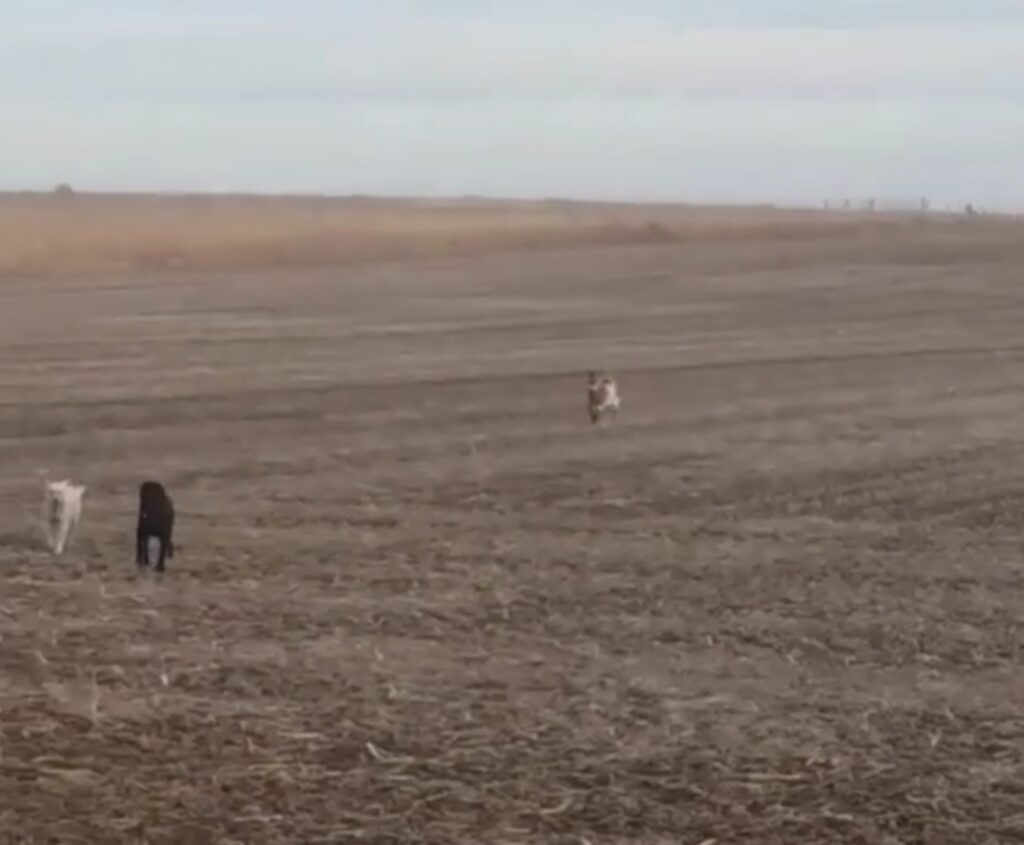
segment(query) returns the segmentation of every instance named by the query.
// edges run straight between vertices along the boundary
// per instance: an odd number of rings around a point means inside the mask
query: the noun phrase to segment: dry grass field
[[[414,200],[372,198],[56,194],[0,193],[0,276],[124,273],[159,270],[292,269],[406,258],[434,258],[507,251],[589,245],[699,243],[770,238],[785,242],[857,237],[904,248],[903,229],[920,224],[914,215],[839,213],[757,207],[725,207],[493,201],[484,199]],[[932,257],[963,254],[965,230],[942,215],[932,215],[932,222],[948,224],[920,239]],[[1006,240],[1005,223],[967,229],[969,247],[973,250],[999,248]]]
[[[303,229],[252,221],[314,219],[315,210],[253,205],[249,219],[223,199],[217,229],[190,220],[183,199],[166,214],[93,198],[91,229],[69,197],[61,211],[41,198],[6,199],[0,241],[0,787],[0,843],[398,843],[461,844],[1005,843],[1024,839],[1024,729],[1022,511],[1024,503],[1024,226],[1012,220],[868,220],[696,212],[555,208],[325,210],[323,252],[302,256]],[[179,552],[162,579],[134,573],[132,535],[137,484],[148,476],[163,479],[177,503]],[[41,547],[42,479],[67,476],[88,484],[80,532],[59,562]],[[617,373],[625,404],[616,424],[594,429],[586,419],[584,371],[594,365]],[[346,215],[363,223],[343,236]]]

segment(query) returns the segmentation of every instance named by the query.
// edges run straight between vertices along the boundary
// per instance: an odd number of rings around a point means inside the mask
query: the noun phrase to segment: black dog
[[[136,562],[139,567],[149,566],[148,542],[151,537],[156,537],[160,543],[159,557],[155,568],[157,572],[164,572],[165,557],[174,558],[174,548],[172,537],[175,513],[172,501],[161,483],[154,481],[146,481],[139,488],[139,513],[136,538],[137,551]]]

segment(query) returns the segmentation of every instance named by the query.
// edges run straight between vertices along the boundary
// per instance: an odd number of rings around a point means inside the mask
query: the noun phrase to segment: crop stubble
[[[0,836],[8,842],[773,843],[1002,843],[1024,838],[1020,656],[1020,506],[1024,499],[1021,257],[1016,245],[931,258],[911,228],[879,249],[861,237],[823,247],[818,240],[592,248],[373,264],[346,268],[10,280],[0,286],[0,567]],[[163,581],[134,577],[131,533],[137,484],[148,475],[163,479],[179,506],[179,552]],[[83,525],[65,560],[52,561],[33,528],[45,473],[88,483]],[[600,430],[586,422],[583,372],[594,365],[617,372],[625,400],[618,423]]]

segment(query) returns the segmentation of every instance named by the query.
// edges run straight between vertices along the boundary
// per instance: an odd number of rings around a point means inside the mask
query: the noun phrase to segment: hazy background
[[[47,188],[62,180],[84,189],[540,196],[649,200],[819,202],[824,198],[932,199],[937,205],[968,202],[993,209],[1024,209],[1024,3],[994,0],[817,0],[711,0],[686,4],[672,0],[549,0],[545,2],[315,0],[150,0],[9,0],[0,5],[0,99],[3,103],[0,189]]]

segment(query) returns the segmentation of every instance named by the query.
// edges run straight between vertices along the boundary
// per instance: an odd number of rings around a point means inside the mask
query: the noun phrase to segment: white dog
[[[82,497],[86,489],[85,485],[76,485],[67,480],[46,483],[43,516],[48,545],[52,552],[58,556],[62,554],[72,533],[77,527],[81,515]]]

